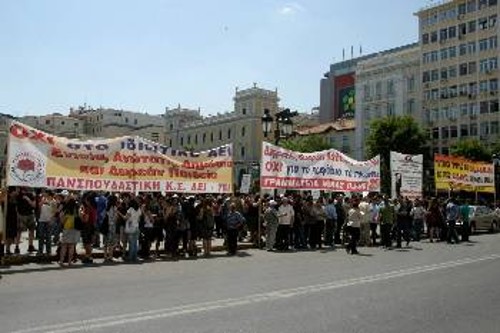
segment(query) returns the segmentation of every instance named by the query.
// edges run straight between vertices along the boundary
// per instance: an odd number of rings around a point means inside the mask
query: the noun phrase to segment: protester
[[[279,221],[278,212],[276,209],[277,202],[271,199],[266,206],[264,212],[264,223],[266,230],[266,251],[273,251],[275,246],[276,234],[278,229]]]
[[[381,245],[387,249],[392,249],[392,235],[391,235],[396,218],[396,211],[394,205],[392,204],[387,196],[385,196],[380,206],[380,211],[379,216],[381,231]]]
[[[36,225],[35,217],[36,199],[32,192],[25,187],[21,187],[17,196],[17,205],[18,220],[20,227],[20,231],[28,231],[28,252],[35,252],[34,242]]]
[[[107,203],[106,215],[102,223],[107,225],[104,231],[104,240],[103,238],[104,246],[104,263],[110,263],[114,261],[113,256],[115,247],[117,244],[117,233],[116,227],[119,216],[118,215],[118,200],[116,196],[113,195],[108,198]]]
[[[139,225],[140,219],[142,215],[142,210],[140,207],[138,202],[134,199],[129,203],[129,208],[125,217],[126,222],[125,229],[125,233],[128,239],[128,255],[127,260],[131,262],[137,262],[138,258],[138,247],[139,229]]]
[[[359,207],[359,199],[353,197],[351,209],[348,212],[347,232],[349,233],[350,239],[348,244],[346,248],[347,253],[356,254],[360,254],[357,250],[357,244],[359,240],[360,236],[360,232],[361,224],[363,219],[363,215]]]
[[[18,212],[17,207],[18,197],[19,193],[17,188],[13,187],[9,187],[7,190],[6,198],[3,200],[7,200],[7,210],[8,211],[4,212],[6,220],[6,254],[11,256],[11,245],[15,243],[15,247],[14,254],[20,254],[20,250],[19,246],[21,230],[18,221]]]
[[[325,207],[326,220],[325,225],[325,240],[324,242],[326,246],[328,246],[335,247],[334,240],[334,236],[337,220],[337,210],[334,203],[334,199],[329,197],[327,205]]]
[[[47,255],[51,255],[52,242],[51,237],[51,233],[52,225],[54,222],[57,211],[57,204],[53,197],[52,192],[45,192],[42,196],[41,200],[38,227],[38,254],[41,255],[44,253],[44,247]]]
[[[238,234],[240,230],[244,227],[245,221],[244,217],[240,212],[236,210],[236,204],[232,202],[229,206],[229,211],[226,218],[227,238],[228,255],[232,256],[236,255],[237,251]]]
[[[415,241],[420,242],[422,233],[423,233],[424,227],[424,222],[426,214],[427,213],[420,200],[416,200],[415,203],[414,207],[411,209],[410,214],[413,220],[413,236]]]
[[[459,207],[456,203],[455,198],[450,198],[446,206],[446,213],[447,235],[447,242],[450,244],[456,243],[455,244],[459,243],[458,236],[456,230],[456,222],[459,217]]]
[[[213,207],[211,198],[207,198],[202,200],[199,211],[198,215],[198,219],[200,227],[200,235],[202,239],[203,253],[205,258],[211,256],[212,239],[214,230],[215,222]]]
[[[76,229],[77,224],[82,223],[78,211],[78,206],[76,201],[74,198],[70,197],[64,204],[63,210],[61,214],[62,228],[63,228],[61,241],[60,256],[59,263],[62,267],[66,261],[68,266],[72,264],[73,256],[75,251],[76,245],[80,237],[80,231]]]

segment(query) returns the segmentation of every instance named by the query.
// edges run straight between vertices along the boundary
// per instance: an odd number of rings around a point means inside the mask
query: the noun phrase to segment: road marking
[[[159,319],[228,308],[236,306],[240,306],[278,300],[303,295],[358,285],[371,283],[417,274],[450,268],[490,260],[500,259],[500,254],[493,254],[491,255],[475,258],[468,258],[436,264],[398,270],[363,277],[348,279],[327,283],[280,290],[234,298],[191,304],[141,312],[110,316],[66,323],[35,327],[11,332],[14,333],[34,333],[38,332],[65,333],[87,331],[128,324]]]

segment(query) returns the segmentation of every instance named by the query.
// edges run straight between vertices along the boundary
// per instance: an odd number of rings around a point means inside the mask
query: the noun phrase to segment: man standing
[[[278,212],[276,209],[277,202],[273,200],[270,200],[264,212],[264,221],[266,229],[266,251],[272,251],[275,245],[276,235],[278,228],[279,221],[278,216]]]
[[[337,221],[337,212],[336,208],[334,204],[334,200],[335,199],[331,198],[327,200],[329,201],[325,207],[326,218],[325,231],[325,241],[324,241],[326,246],[330,246],[333,248],[335,247],[334,242],[334,234]]]
[[[343,226],[345,222],[346,212],[344,208],[344,204],[342,195],[338,195],[335,204],[337,216],[337,222],[336,224],[334,242],[337,244],[341,244],[342,240],[341,239],[341,231]]]
[[[363,217],[361,221],[360,232],[360,245],[363,246],[368,246],[370,243],[370,219],[371,215],[370,213],[371,207],[368,196],[362,199],[362,200],[359,204],[359,208],[361,212]]]
[[[396,216],[395,208],[389,201],[388,197],[385,195],[383,201],[380,206],[380,212],[379,217],[380,215],[381,239],[381,245],[387,249],[392,248],[392,240],[391,233]]]
[[[451,198],[446,206],[446,217],[447,223],[446,221],[448,231],[447,234],[447,241],[449,244],[453,244],[453,240],[456,243],[460,242],[459,241],[458,236],[456,230],[456,222],[459,217],[459,208],[454,198]]]
[[[462,222],[462,241],[465,242],[469,242],[470,226],[470,220],[469,222],[470,214],[470,207],[468,201],[466,199],[460,207],[460,218]]]
[[[288,198],[284,197],[282,200],[282,205],[280,206],[278,211],[279,223],[277,234],[277,248],[280,250],[288,250],[289,246],[290,234],[291,227],[293,226],[294,212],[293,207],[289,203]]]
[[[29,234],[29,243],[28,252],[34,252],[36,251],[33,244],[34,240],[36,224],[34,210],[36,206],[36,200],[33,194],[29,192],[26,188],[21,188],[18,198],[17,204],[18,214],[19,223],[21,227],[21,231],[28,230]]]

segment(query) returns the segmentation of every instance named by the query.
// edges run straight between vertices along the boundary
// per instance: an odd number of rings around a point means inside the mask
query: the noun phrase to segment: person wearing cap
[[[263,218],[266,230],[266,251],[273,251],[274,245],[275,245],[276,235],[278,228],[279,220],[278,215],[278,211],[276,210],[277,202],[271,199],[267,204],[265,209]]]

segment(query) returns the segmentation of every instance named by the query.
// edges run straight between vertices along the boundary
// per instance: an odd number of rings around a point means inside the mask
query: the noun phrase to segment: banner
[[[468,160],[464,158],[436,154],[434,157],[435,181],[437,190],[478,192],[495,193],[494,174],[494,167],[493,163],[479,162]]]
[[[312,153],[300,153],[275,146],[263,141],[261,175],[261,189],[270,189],[309,190],[320,190],[342,192],[380,192],[380,160],[378,156],[368,161],[357,161],[334,149]]]
[[[423,173],[423,155],[409,155],[391,151],[390,154],[391,178],[392,189],[391,193],[393,198],[401,197],[407,197],[413,200],[422,197],[423,179],[422,181]]]
[[[248,194],[250,192],[251,182],[251,178],[252,180],[251,174],[243,174],[242,176],[240,189],[240,193],[244,194]]]
[[[147,191],[193,193],[232,193],[233,178],[232,145],[227,145],[202,152],[193,152],[178,150],[137,137],[124,137],[109,139],[83,141],[54,136],[17,122],[12,122],[9,126],[7,185],[78,190],[85,190],[119,192],[143,192]]]

